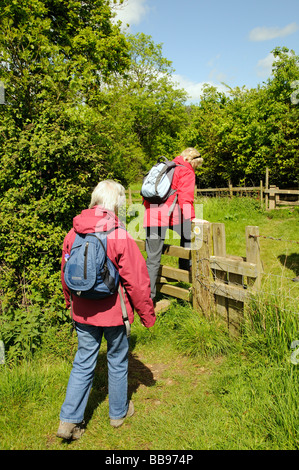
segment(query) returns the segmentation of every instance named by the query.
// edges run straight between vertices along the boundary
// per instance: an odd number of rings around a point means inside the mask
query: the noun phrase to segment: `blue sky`
[[[171,61],[175,70],[174,79],[190,94],[190,101],[199,102],[203,82],[209,83],[222,89],[221,81],[233,88],[240,87],[254,88],[270,78],[273,59],[271,52],[277,46],[285,46],[299,54],[299,0],[228,0],[125,0],[125,4],[118,11],[118,17],[124,24],[129,23],[129,33],[142,32],[151,36],[156,44],[162,43],[163,56]]]

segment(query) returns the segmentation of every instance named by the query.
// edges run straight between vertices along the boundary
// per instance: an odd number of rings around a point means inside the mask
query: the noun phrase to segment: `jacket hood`
[[[81,212],[78,216],[74,217],[73,222],[73,227],[76,233],[81,233],[108,232],[112,231],[118,227],[124,228],[124,226],[115,213],[106,209],[101,206],[97,205],[90,209],[86,209]]]

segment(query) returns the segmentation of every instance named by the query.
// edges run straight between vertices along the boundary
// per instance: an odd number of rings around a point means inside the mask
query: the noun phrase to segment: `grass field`
[[[129,392],[137,412],[119,429],[110,428],[108,416],[107,374],[104,343],[101,348],[94,384],[86,412],[86,432],[79,441],[69,443],[56,438],[59,416],[76,347],[76,336],[70,336],[67,324],[58,331],[49,331],[41,349],[31,360],[9,367],[5,365],[0,366],[0,449],[5,450],[196,450],[299,450],[298,398],[299,394],[299,358],[291,347],[292,342],[299,340],[298,283],[291,280],[298,274],[298,230],[299,212],[286,209],[268,213],[260,209],[258,202],[248,198],[235,199],[201,199],[203,217],[210,222],[225,222],[228,254],[245,256],[245,225],[258,225],[263,236],[284,239],[279,241],[261,237],[261,251],[265,271],[268,275],[261,298],[247,308],[243,335],[237,338],[229,337],[223,324],[216,318],[207,319],[194,311],[188,303],[173,300],[169,309],[159,315],[155,326],[148,330],[141,326],[137,316],[133,325],[130,352]]]

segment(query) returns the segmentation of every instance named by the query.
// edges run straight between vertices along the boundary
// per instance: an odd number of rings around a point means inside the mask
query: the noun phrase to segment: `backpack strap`
[[[167,215],[170,217],[173,211],[176,204],[178,197],[176,193],[173,203],[171,204],[173,205],[171,205]]]
[[[176,204],[178,199],[178,195],[176,194],[176,195],[172,204],[170,207],[170,208],[167,215],[170,216],[172,213]],[[183,166],[185,165],[177,164],[176,163],[176,167],[179,166]],[[173,190],[174,192],[172,194],[177,193],[177,191],[178,190]]]
[[[121,305],[123,318],[124,323],[126,328],[126,334],[128,339],[130,336],[131,331],[131,327],[129,321],[127,313],[127,311],[125,303],[124,298],[121,291],[120,284],[119,285],[118,290],[120,298]],[[124,292],[125,295],[125,289],[123,286]]]
[[[73,318],[73,307],[72,294],[70,290],[70,310],[72,323],[71,328],[71,334],[75,329],[76,331],[76,327],[75,322]]]

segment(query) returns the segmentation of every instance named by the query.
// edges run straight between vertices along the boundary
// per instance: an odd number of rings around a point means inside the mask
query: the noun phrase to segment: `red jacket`
[[[195,218],[194,201],[195,178],[195,174],[194,170],[189,162],[184,161],[183,157],[179,156],[173,160],[180,166],[176,166],[174,173],[171,187],[176,190],[176,193],[170,196],[164,204],[151,204],[147,201],[144,200],[145,211],[143,227],[171,226],[180,224],[182,220],[182,214],[184,219],[191,220]],[[174,209],[170,217],[168,214],[170,208],[177,194],[178,199]]]
[[[62,285],[67,307],[70,308],[70,293],[64,281],[63,268],[65,261],[65,255],[69,254],[77,233],[107,232],[107,255],[119,270],[121,281],[126,290],[125,297],[128,317],[131,324],[134,319],[133,308],[137,312],[144,326],[149,327],[153,326],[156,320],[153,303],[150,297],[150,281],[144,259],[134,240],[123,227],[119,219],[114,213],[96,205],[91,209],[86,209],[73,219],[73,227],[64,239],[62,255],[61,272]],[[99,326],[117,326],[123,324],[122,313],[119,294],[115,293],[111,296],[98,300],[85,299],[73,296],[73,318],[77,322]]]

